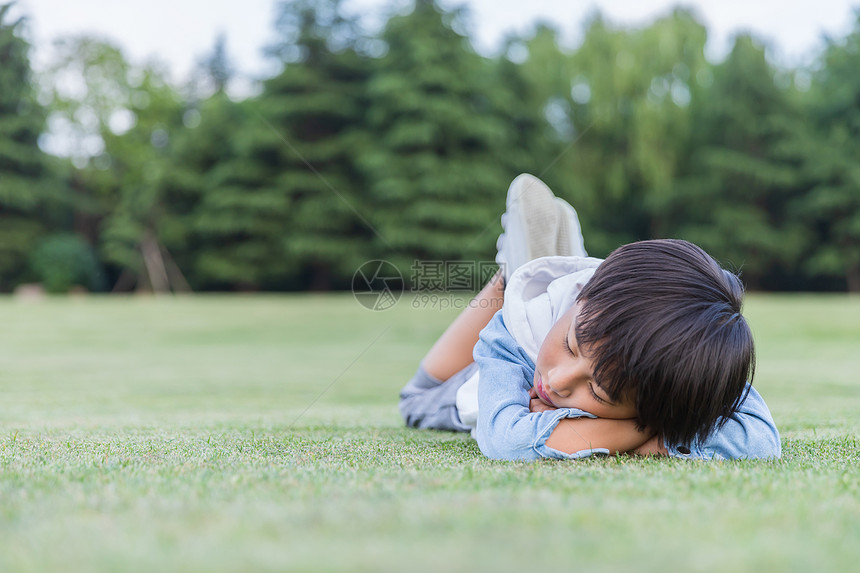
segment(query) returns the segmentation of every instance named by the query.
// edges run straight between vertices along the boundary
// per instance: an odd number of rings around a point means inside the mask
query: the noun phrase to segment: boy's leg
[[[523,174],[514,179],[507,192],[506,211],[502,218],[504,230],[497,243],[498,253],[496,259],[501,269],[445,331],[421,361],[424,370],[435,379],[445,381],[472,363],[472,352],[481,331],[503,304],[504,280],[520,266],[534,258],[553,255],[569,255],[586,256],[576,212],[568,203],[554,196],[549,188],[540,179],[528,174]]]
[[[399,409],[407,425],[411,427],[442,430],[469,431],[470,427],[461,421],[456,403],[458,390],[478,369],[472,358],[472,352],[480,333],[503,303],[504,284],[500,270],[477,295],[438,339],[425,356],[416,373],[401,391]]]
[[[585,255],[575,211],[566,203],[554,197],[548,187],[535,177],[525,174],[516,178],[509,188],[505,213],[502,218],[503,232],[497,244],[499,250],[496,259],[501,268],[439,338],[423,359],[418,371],[400,393],[400,411],[409,426],[424,428],[469,431],[459,418],[455,402],[457,390],[477,371],[471,355],[481,331],[502,307],[504,298],[504,280],[521,265],[534,258],[553,255]]]
[[[466,367],[473,362],[472,353],[482,330],[502,306],[504,297],[504,285],[500,270],[459,315],[434,344],[425,356],[421,363],[426,373],[440,381],[446,381],[453,375]]]
[[[528,174],[521,174],[513,180],[507,192],[505,212],[502,216],[503,232],[498,239],[496,260],[501,269],[440,337],[425,357],[422,364],[427,373],[443,382],[472,362],[472,351],[478,340],[479,333],[502,306],[503,300],[504,282],[518,267],[535,258],[554,255],[585,255],[576,212],[569,204],[554,196],[551,190],[538,178]]]
[[[424,429],[463,431],[470,431],[471,427],[462,421],[457,403],[457,399],[460,388],[477,372],[477,364],[473,362],[444,382],[431,376],[420,366],[415,374],[400,392],[399,410],[407,426]]]

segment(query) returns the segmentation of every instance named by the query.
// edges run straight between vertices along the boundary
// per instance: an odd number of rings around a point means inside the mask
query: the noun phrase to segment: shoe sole
[[[555,197],[551,191],[540,179],[528,174],[520,174],[510,185],[507,198],[507,211],[513,219],[511,227],[512,232],[519,226],[524,240],[523,245],[516,245],[525,256],[523,262],[542,257],[558,254],[557,235],[559,217]]]
[[[577,256],[586,257],[588,256],[584,246],[584,242],[577,213],[573,207],[563,199],[556,197],[555,199],[559,213],[558,220],[557,251],[559,255],[568,256]]]

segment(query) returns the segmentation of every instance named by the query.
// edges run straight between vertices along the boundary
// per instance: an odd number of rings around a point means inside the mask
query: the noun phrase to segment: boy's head
[[[752,379],[755,363],[754,345],[751,330],[741,314],[743,287],[737,276],[723,269],[699,247],[682,240],[653,240],[628,244],[617,249],[601,264],[578,297],[581,307],[575,329],[577,344],[588,352],[594,366],[593,376],[596,383],[613,401],[633,396],[639,426],[650,428],[672,444],[689,444],[694,438],[704,439],[716,426],[720,417],[728,417],[743,399],[746,381]]]

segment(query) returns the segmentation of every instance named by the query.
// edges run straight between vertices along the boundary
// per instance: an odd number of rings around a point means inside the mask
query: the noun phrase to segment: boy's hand
[[[546,404],[537,397],[536,390],[532,387],[529,391],[530,402],[529,405],[529,412],[536,413],[554,410],[557,409]]]
[[[655,435],[639,447],[632,450],[632,453],[640,455],[668,455],[668,451],[665,446],[662,439]]]

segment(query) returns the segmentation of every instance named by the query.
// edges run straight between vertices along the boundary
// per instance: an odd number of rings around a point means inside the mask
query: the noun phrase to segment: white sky
[[[176,81],[184,80],[195,61],[210,51],[219,32],[226,33],[228,51],[240,74],[259,78],[268,69],[260,50],[271,40],[274,0],[116,0],[18,0],[15,11],[30,16],[30,36],[35,45],[34,64],[38,70],[50,56],[50,40],[65,34],[94,33],[117,41],[133,61],[140,62],[154,55],[168,63]],[[495,53],[503,36],[509,32],[527,33],[538,19],[550,22],[560,29],[567,45],[576,45],[584,17],[597,8],[613,22],[628,25],[647,23],[678,4],[694,7],[709,30],[708,56],[719,59],[724,54],[733,34],[739,30],[750,30],[773,45],[772,56],[776,61],[792,65],[804,64],[821,45],[823,34],[840,37],[851,29],[854,18],[852,5],[860,5],[859,0],[584,0],[440,0],[443,6],[467,5],[470,9],[476,47],[484,54]],[[369,25],[380,21],[379,15],[385,7],[409,4],[408,0],[344,0],[347,10],[369,16]]]

